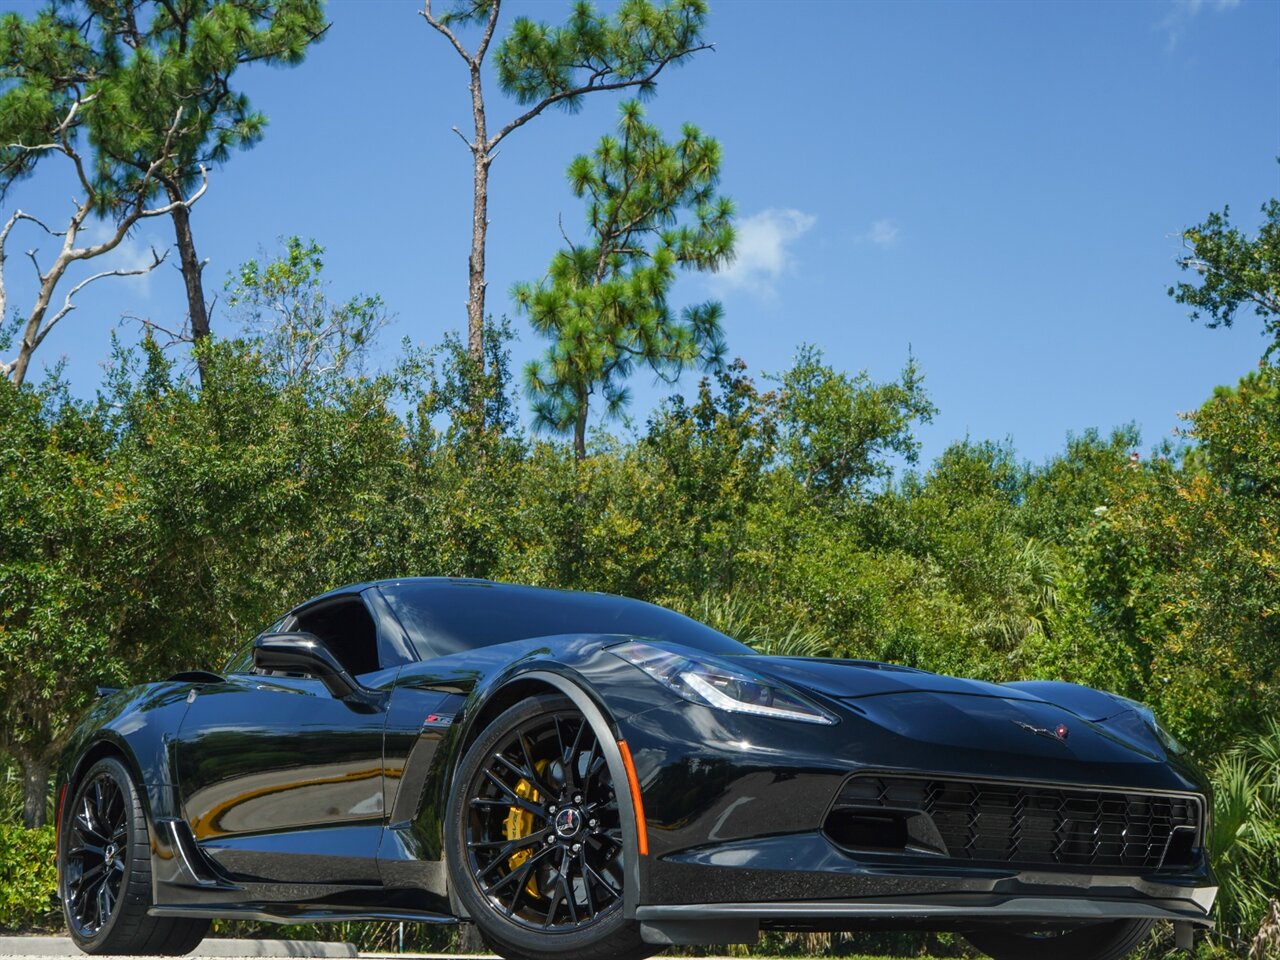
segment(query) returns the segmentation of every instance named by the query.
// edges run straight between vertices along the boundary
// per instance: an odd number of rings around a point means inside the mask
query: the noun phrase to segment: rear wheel
[[[1135,919],[1110,921],[1073,929],[1020,932],[994,929],[965,935],[972,945],[996,960],[1121,960],[1131,954],[1148,937],[1153,925],[1152,921]]]
[[[626,854],[619,813],[619,802],[602,749],[589,723],[567,698],[539,695],[508,709],[482,732],[461,763],[449,807],[449,866],[453,886],[486,943],[503,957],[536,960],[637,960],[657,950],[641,941],[638,923],[622,916],[622,899],[626,873]]]
[[[86,954],[182,955],[194,949],[208,932],[209,920],[150,917],[146,912],[152,903],[150,841],[145,814],[135,785],[125,766],[116,758],[106,758],[93,765],[79,781],[64,815],[59,843],[60,891],[64,913],[72,940]]]

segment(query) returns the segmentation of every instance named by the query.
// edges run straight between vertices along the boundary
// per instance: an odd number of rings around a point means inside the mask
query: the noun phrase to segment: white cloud
[[[901,236],[901,230],[896,222],[890,219],[881,219],[872,223],[868,231],[859,238],[882,247],[889,247],[896,246]]]
[[[795,209],[778,209],[770,208],[738,221],[734,260],[716,273],[713,279],[714,285],[731,290],[741,290],[760,296],[773,296],[776,282],[795,265],[793,245],[814,226],[817,217]]]
[[[1167,13],[1156,25],[1156,29],[1166,34],[1166,50],[1171,52],[1176,48],[1184,33],[1203,9],[1208,8],[1220,13],[1237,7],[1242,0],[1171,0]]]

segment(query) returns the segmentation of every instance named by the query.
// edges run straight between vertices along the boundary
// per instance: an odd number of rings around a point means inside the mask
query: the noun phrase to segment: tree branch
[[[482,63],[484,59],[495,29],[502,0],[491,0],[488,21],[481,41],[477,48],[473,59],[476,64]],[[428,5],[431,0],[427,0]]]
[[[120,322],[132,321],[137,323],[147,331],[158,331],[169,337],[168,342],[161,345],[166,348],[179,343],[193,343],[193,337],[189,334],[189,329],[186,325],[180,330],[176,331],[168,328],[149,319],[133,314],[122,314]]]
[[[431,0],[424,0],[424,9],[419,12],[430,25],[447,38],[464,61],[471,65],[473,61],[471,55],[466,51],[450,28],[441,21],[433,16],[431,6]]]
[[[616,90],[648,84],[656,78],[666,65],[673,61],[703,50],[714,48],[714,44],[706,43],[680,51],[663,60],[645,76],[623,81],[617,81],[609,83],[595,83],[596,79],[612,73],[612,68],[597,72],[586,84],[548,96],[525,113],[509,122],[489,139],[488,145],[490,149],[513,131],[526,123],[554,104],[589,92]]]
[[[157,254],[153,248],[152,252],[153,260],[151,264],[139,268],[127,269],[118,268],[99,272],[88,277],[73,286],[65,296],[63,305],[53,316],[46,320],[34,338],[32,345],[33,349],[39,346],[48,334],[57,323],[76,308],[73,299],[82,289],[99,280],[108,277],[123,277],[143,275],[150,272],[164,262],[168,255],[168,249],[162,254]]]

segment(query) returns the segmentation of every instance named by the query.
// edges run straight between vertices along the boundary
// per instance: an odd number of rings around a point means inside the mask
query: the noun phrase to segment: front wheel
[[[526,699],[504,712],[482,732],[461,762],[448,810],[450,875],[453,886],[485,942],[502,957],[530,960],[639,960],[658,949],[642,942],[638,924],[623,917],[622,901],[627,862],[619,812],[619,801],[602,748],[589,723],[567,698],[547,695]]]
[[[1148,937],[1153,925],[1153,921],[1133,919],[1103,922],[1076,929],[1021,932],[994,929],[967,934],[966,938],[976,948],[996,960],[1121,960],[1131,954]]]
[[[63,817],[58,850],[61,900],[71,938],[82,951],[92,954],[175,955],[187,954],[199,944],[209,929],[209,920],[150,917],[147,912],[152,902],[149,832],[138,791],[126,767],[117,759],[108,757],[97,762],[79,779]]]

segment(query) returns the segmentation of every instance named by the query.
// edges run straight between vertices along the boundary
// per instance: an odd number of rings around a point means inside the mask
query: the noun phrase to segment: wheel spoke
[[[533,854],[516,870],[510,872],[483,890],[486,894],[491,895],[497,890],[503,888],[514,879],[519,878],[521,887],[523,887],[535,864],[549,853],[557,848],[548,847],[543,850]]]
[[[480,870],[479,876],[483,878],[496,868],[503,865],[510,859],[511,855],[519,850],[537,843],[542,838],[536,837],[531,842],[529,837],[508,841],[504,848],[495,856],[491,862]]]
[[[73,827],[83,836],[94,839],[104,846],[107,841],[107,834],[94,824],[92,811],[86,797],[83,809],[73,822]]]
[[[502,858],[508,857],[511,853],[523,848],[543,841],[549,831],[544,829],[512,840],[503,839],[487,841],[468,841],[467,846],[473,849],[482,849],[505,848],[497,857]]]
[[[515,806],[546,821],[548,817],[545,807],[520,796],[508,785],[486,768],[484,775],[487,779],[505,793],[509,798],[509,802],[501,804],[505,806]]]
[[[560,715],[553,716],[554,727],[558,746],[558,755],[559,759],[563,765],[568,766],[569,758],[566,752],[566,747],[561,722]]]
[[[579,774],[578,761],[581,751],[582,738],[588,727],[584,719],[579,726],[568,756],[565,762],[566,768],[570,773],[573,790],[581,792],[585,787],[587,782],[584,776]],[[592,750],[596,745],[593,740]]]
[[[522,731],[517,731],[516,735],[527,769],[530,773],[530,780],[542,795],[545,801],[557,797],[557,792],[549,782],[539,775],[536,764],[532,758],[527,740]]]
[[[67,857],[69,861],[72,858],[80,858],[87,854],[94,857],[103,857],[105,852],[103,847],[95,844],[86,843],[82,843],[78,846],[67,849]]]
[[[101,863],[81,873],[73,882],[75,890],[86,889],[86,884],[90,884],[91,880],[95,885],[98,877],[104,872],[105,863]]]
[[[551,926],[553,922],[560,902],[563,897],[563,890],[558,883],[555,888],[554,894],[551,898],[542,927],[546,928]]]
[[[494,755],[495,759],[503,764],[510,770],[518,775],[524,780],[529,782],[544,800],[556,798],[556,793],[544,783],[536,771],[536,767],[528,758],[528,752],[524,752],[527,766],[522,767],[499,752]],[[520,742],[523,749],[523,738]]]
[[[597,754],[598,744],[593,742],[591,753],[589,757],[588,765],[584,779],[589,783],[597,780],[601,772],[607,771],[607,764],[603,756]]]
[[[584,866],[588,875],[593,878],[601,885],[610,891],[615,897],[621,895],[621,890],[613,886],[606,878],[587,863],[584,858]]]
[[[111,915],[114,904],[114,896],[108,883],[104,881],[98,889],[96,896],[100,925],[105,924]]]
[[[578,855],[579,863],[588,914],[593,917],[596,915],[596,909],[591,891],[591,883],[588,871],[590,868],[586,858],[586,850],[585,846],[579,850]]]
[[[572,921],[575,925],[579,922],[574,895],[568,879],[568,869],[572,861],[568,850],[564,850],[559,871],[559,884],[563,890],[565,900],[568,905]]]

